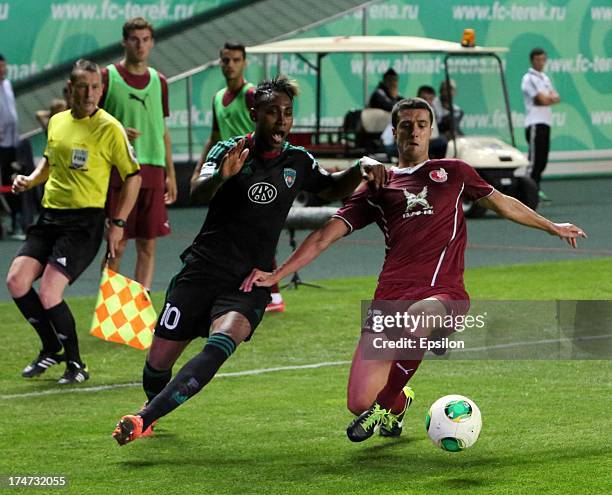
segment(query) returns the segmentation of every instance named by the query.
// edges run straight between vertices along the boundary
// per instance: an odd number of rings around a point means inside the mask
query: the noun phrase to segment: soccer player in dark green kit
[[[296,84],[283,76],[258,84],[251,115],[256,127],[255,132],[219,143],[211,150],[198,178],[192,185],[192,199],[210,204],[203,227],[192,244],[183,254],[184,267],[171,281],[147,359],[143,386],[148,398],[148,404],[136,414],[123,416],[112,435],[122,445],[142,436],[157,419],[169,413],[201,390],[212,378],[241,342],[249,340],[260,321],[270,298],[269,288],[257,288],[248,293],[242,292],[240,286],[245,277],[256,267],[263,266],[270,271],[277,241],[295,197],[303,190],[319,194],[327,199],[344,197],[356,188],[364,176],[378,189],[387,180],[384,166],[357,163],[354,167],[332,175],[321,169],[312,155],[302,148],[292,146],[285,141],[293,123],[293,99],[297,94]],[[171,381],[172,367],[190,341],[198,336],[209,337],[204,349],[187,363]]]
[[[213,146],[220,141],[225,141],[235,136],[241,136],[253,131],[255,126],[250,114],[250,110],[253,106],[255,86],[244,78],[244,72],[247,67],[246,50],[244,44],[237,42],[226,42],[220,50],[219,55],[219,65],[225,81],[226,86],[215,93],[212,104],[212,127],[210,136],[205,145],[201,156],[193,172],[192,181],[197,180],[200,174],[200,170]],[[271,288],[272,300],[265,311],[284,312],[285,306],[278,284]]]

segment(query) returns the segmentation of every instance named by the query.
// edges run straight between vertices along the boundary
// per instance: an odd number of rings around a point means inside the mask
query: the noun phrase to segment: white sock
[[[279,293],[273,293],[271,294],[272,300],[272,304],[279,304],[283,302],[283,299],[281,294]]]

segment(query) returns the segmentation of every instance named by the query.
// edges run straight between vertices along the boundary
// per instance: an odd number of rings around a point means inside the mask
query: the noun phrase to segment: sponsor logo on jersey
[[[448,178],[448,174],[447,173],[443,168],[438,169],[440,170],[434,170],[429,173],[429,177],[434,181],[440,183],[446,182]]]
[[[81,170],[88,170],[85,166],[87,162],[88,156],[88,151],[84,149],[73,149],[72,152],[71,163],[70,168]]]
[[[67,266],[67,261],[66,257],[60,257],[62,258],[57,258],[57,263],[60,264],[65,267]]]
[[[146,100],[149,95],[147,94],[142,98],[132,93],[129,93],[129,98],[130,100],[134,100],[142,104],[143,108],[147,111]]]
[[[277,190],[275,186],[266,182],[259,182],[254,184],[249,188],[248,192],[248,196],[251,201],[258,204],[266,204],[270,203],[276,199],[277,194]]]
[[[406,209],[403,218],[407,218],[415,216],[426,215],[433,215],[433,208],[427,200],[427,185],[419,193],[415,194],[410,192],[405,189],[403,190],[406,200]]]
[[[286,184],[288,188],[290,188],[294,185],[297,173],[294,169],[290,168],[287,168],[283,169],[283,176]]]

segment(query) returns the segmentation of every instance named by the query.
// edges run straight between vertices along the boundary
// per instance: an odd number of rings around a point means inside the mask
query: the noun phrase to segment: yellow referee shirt
[[[44,154],[49,163],[49,177],[46,183],[42,203],[43,207],[57,209],[101,208],[105,205],[110,174],[112,166],[116,167],[123,180],[128,176],[137,173],[140,169],[126,134],[119,121],[102,109],[98,109],[92,116],[76,120],[69,110],[54,115],[50,120],[48,128],[48,139]]]

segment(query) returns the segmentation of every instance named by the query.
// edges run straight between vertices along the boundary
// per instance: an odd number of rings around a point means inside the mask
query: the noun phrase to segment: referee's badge
[[[87,170],[85,167],[88,157],[88,150],[84,149],[72,149],[72,155],[70,168],[81,170]]]
[[[294,185],[297,173],[296,170],[289,168],[284,168],[283,170],[283,174],[285,182],[288,188],[290,188]]]

